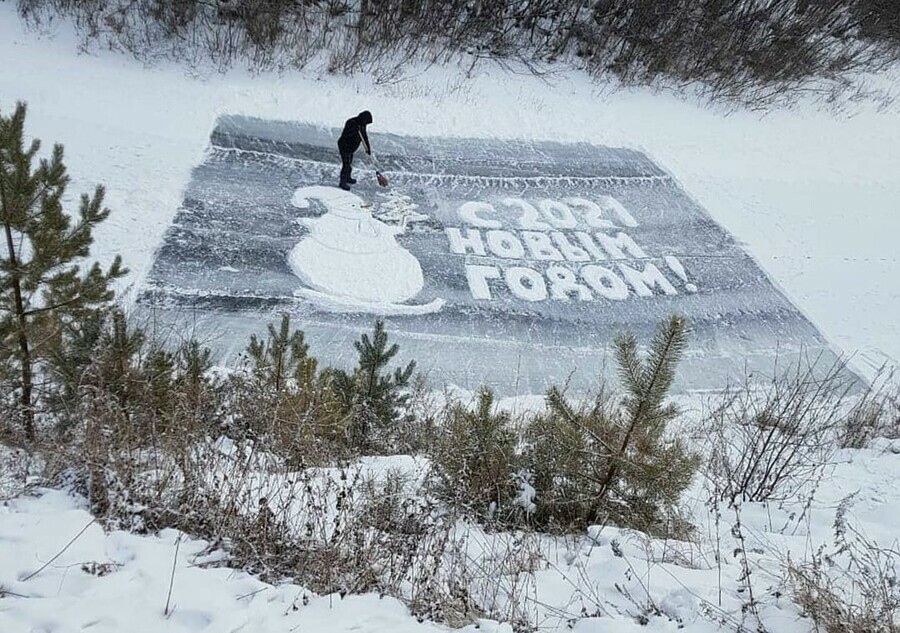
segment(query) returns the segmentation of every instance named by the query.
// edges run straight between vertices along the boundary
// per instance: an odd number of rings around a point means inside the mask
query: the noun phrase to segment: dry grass
[[[199,67],[211,62],[223,70],[237,63],[259,70],[303,67],[324,57],[328,73],[367,71],[382,82],[396,82],[410,64],[441,63],[455,59],[473,67],[482,59],[492,59],[538,74],[548,73],[557,61],[582,68],[597,79],[674,89],[698,88],[710,98],[764,107],[804,95],[832,101],[837,93],[855,97],[860,88],[857,75],[893,64],[900,41],[900,11],[888,0],[854,0],[812,3],[793,0],[743,0],[725,3],[718,0],[673,0],[664,3],[635,0],[606,0],[585,6],[565,0],[528,0],[521,2],[451,0],[434,3],[411,3],[404,0],[386,0],[376,5],[329,0],[297,2],[290,0],[194,2],[183,0],[18,0],[19,12],[37,25],[61,14],[73,20],[86,46],[108,47],[128,52],[145,62],[168,58]]]
[[[897,633],[900,629],[900,545],[897,541],[885,546],[868,539],[848,522],[846,515],[853,500],[850,496],[839,505],[834,525],[835,541],[833,549],[820,548],[809,560],[801,562],[787,561],[787,579],[794,600],[814,623],[817,630],[827,633]]]

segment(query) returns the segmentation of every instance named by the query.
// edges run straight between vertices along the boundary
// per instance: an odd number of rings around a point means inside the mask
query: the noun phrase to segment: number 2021
[[[573,229],[582,226],[599,229],[611,229],[621,227],[635,227],[639,224],[626,208],[617,200],[611,196],[603,195],[593,200],[579,197],[568,197],[561,200],[543,199],[536,201],[536,205],[524,199],[516,197],[507,197],[499,202],[508,209],[519,213],[516,221],[518,228],[534,231],[551,231],[563,229]],[[493,229],[504,229],[504,223],[498,219],[498,212],[492,203],[471,201],[462,204],[458,210],[459,217],[468,225],[476,228]]]

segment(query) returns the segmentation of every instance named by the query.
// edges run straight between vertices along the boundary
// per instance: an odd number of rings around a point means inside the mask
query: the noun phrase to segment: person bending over
[[[347,120],[340,137],[338,143],[342,164],[339,187],[344,190],[350,190],[350,185],[355,184],[356,180],[352,178],[352,163],[354,153],[362,143],[367,154],[371,155],[371,148],[365,127],[372,122],[372,114],[367,110]]]

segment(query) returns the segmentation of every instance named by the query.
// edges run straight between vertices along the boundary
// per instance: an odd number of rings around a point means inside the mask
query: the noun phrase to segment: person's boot
[[[339,184],[339,188],[346,191],[350,191],[350,185],[346,182],[342,182]]]
[[[352,185],[355,185],[357,182],[357,180],[351,177],[352,178],[348,178],[347,182]]]

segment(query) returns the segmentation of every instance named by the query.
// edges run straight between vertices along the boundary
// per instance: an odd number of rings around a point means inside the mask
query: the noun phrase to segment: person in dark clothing
[[[371,113],[367,110],[354,117],[347,120],[338,142],[338,147],[343,165],[340,174],[340,189],[349,190],[351,184],[355,184],[356,180],[352,178],[352,167],[353,155],[362,141],[367,154],[371,155],[371,148],[365,127],[373,121]]]

